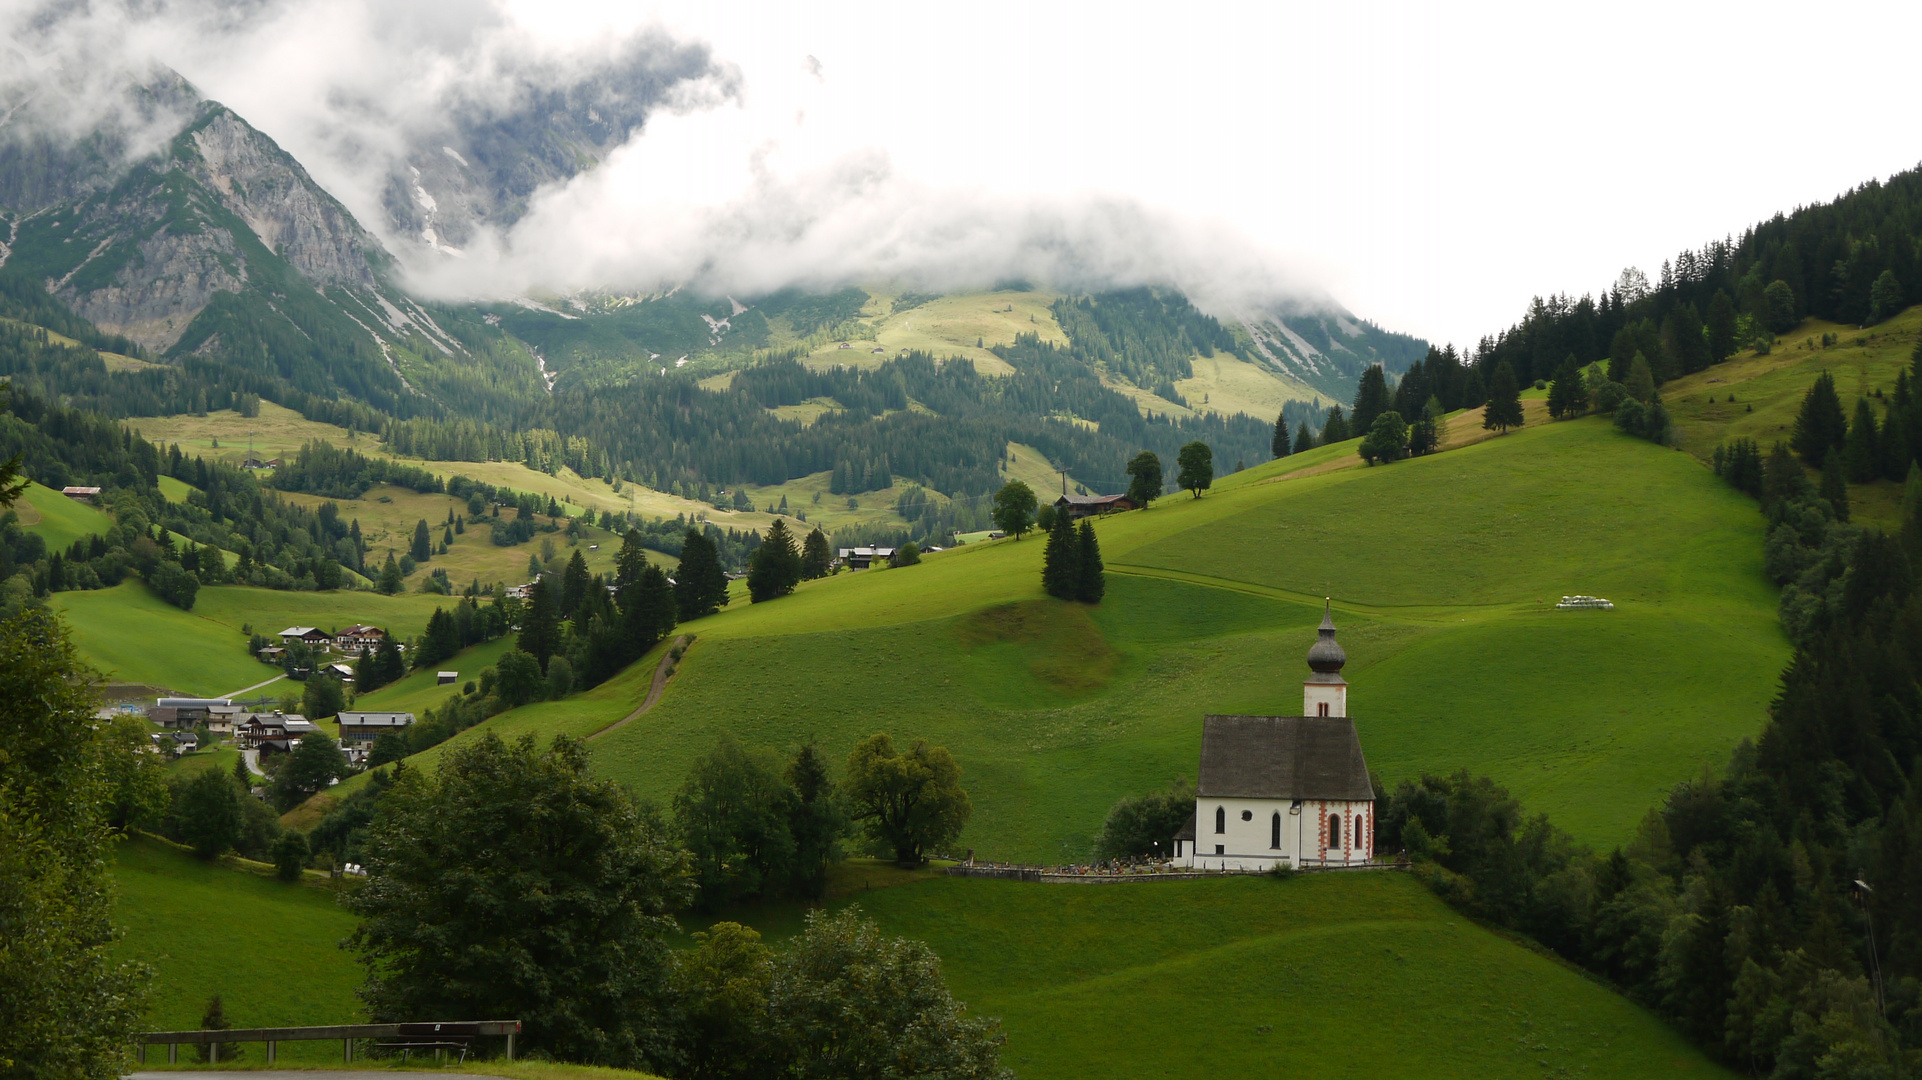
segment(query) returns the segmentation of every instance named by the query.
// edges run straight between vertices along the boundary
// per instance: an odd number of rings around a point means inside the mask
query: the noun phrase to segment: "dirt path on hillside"
[[[655,705],[664,692],[665,684],[676,661],[675,650],[679,648],[684,654],[686,648],[692,644],[694,638],[688,635],[680,635],[673,642],[658,664],[647,696],[637,708],[621,719],[588,736],[587,741],[596,740],[620,728],[644,714]]]

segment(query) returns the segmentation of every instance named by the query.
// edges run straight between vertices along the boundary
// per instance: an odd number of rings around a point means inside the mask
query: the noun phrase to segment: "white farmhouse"
[[[1266,870],[1280,863],[1300,867],[1364,864],[1373,857],[1375,814],[1373,789],[1354,723],[1346,713],[1345,653],[1336,641],[1331,608],[1325,608],[1318,639],[1307,655],[1311,673],[1304,685],[1304,716],[1205,716],[1194,816],[1174,838],[1174,862],[1192,868]]]

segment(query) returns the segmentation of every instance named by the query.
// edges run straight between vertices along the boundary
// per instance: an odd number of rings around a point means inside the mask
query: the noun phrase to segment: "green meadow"
[[[64,615],[82,655],[116,682],[154,685],[193,695],[223,695],[274,678],[279,670],[248,655],[246,626],[269,637],[292,624],[339,628],[361,622],[372,623],[408,638],[421,632],[436,606],[452,606],[454,599],[431,594],[382,595],[371,592],[293,592],[238,586],[201,587],[192,611],[186,613],[160,600],[142,582],[130,581],[109,589],[55,593],[48,603]]]
[[[96,534],[104,534],[112,525],[112,518],[105,512],[62,495],[59,491],[31,482],[15,509],[23,526],[29,527],[40,534],[50,550],[64,551],[76,540]]]
[[[905,875],[883,866],[873,871],[888,887],[855,891],[831,905],[856,904],[890,933],[925,940],[937,950],[952,989],[975,1013],[1001,1018],[1008,1040],[1003,1059],[1022,1077],[1145,1076],[1192,1078],[1281,1074],[1312,1078],[1418,1075],[1442,1078],[1727,1076],[1653,1017],[1587,977],[1459,917],[1408,876],[1387,873],[1203,880],[1114,886],[1039,885]],[[122,957],[153,968],[148,1024],[155,1028],[194,1027],[208,997],[217,992],[236,1026],[337,1023],[357,1019],[361,968],[339,945],[354,923],[319,883],[289,885],[224,864],[205,864],[161,842],[137,839],[117,850]],[[799,931],[801,911],[787,905],[731,913],[778,942]],[[294,1063],[331,1061],[335,1046],[285,1044],[282,1058]],[[836,876],[857,890],[858,865]]]
[[[783,749],[814,739],[836,756],[876,730],[951,747],[963,766],[975,814],[958,848],[1005,860],[1082,859],[1113,800],[1194,773],[1201,715],[1210,712],[1294,713],[1322,596],[1332,596],[1350,662],[1351,702],[1371,765],[1388,784],[1423,771],[1485,771],[1580,838],[1604,847],[1623,841],[1668,787],[1722,761],[1733,744],[1758,730],[1787,651],[1761,564],[1761,516],[1690,456],[1626,437],[1593,419],[1530,428],[1437,456],[1380,468],[1338,468],[1353,446],[1332,447],[1240,472],[1197,501],[1183,493],[1098,524],[1109,577],[1107,600],[1092,609],[1039,595],[1040,538],[969,545],[907,568],[852,573],[810,583],[779,603],[732,606],[682,629],[697,636],[658,706],[595,743],[598,767],[650,799],[665,799],[719,735]],[[654,657],[591,693],[507,713],[472,731],[591,734],[624,715],[644,697]],[[1614,612],[1555,610],[1560,595],[1581,592],[1614,599]]]
[[[313,1025],[352,1022],[362,1015],[353,991],[363,981],[360,966],[339,946],[356,921],[335,903],[333,891],[314,883],[286,883],[220,863],[204,863],[162,841],[143,838],[121,842],[115,853],[115,875],[120,892],[116,921],[125,934],[115,950],[119,959],[139,961],[152,969],[146,1024],[157,1031],[197,1028],[209,997],[219,993],[228,1019],[237,1027]],[[339,1044],[289,1044],[281,1046],[281,1059],[291,1062],[338,1060]],[[249,1048],[248,1060],[260,1062],[264,1051],[257,1045]]]

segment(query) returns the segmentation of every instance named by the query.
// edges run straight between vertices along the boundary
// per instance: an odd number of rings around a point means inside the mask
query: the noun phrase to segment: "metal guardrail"
[[[522,1029],[519,1020],[399,1023],[212,1030],[195,1030],[141,1033],[135,1037],[139,1062],[145,1063],[148,1045],[167,1045],[167,1063],[177,1063],[180,1045],[203,1045],[212,1047],[211,1061],[217,1061],[220,1044],[244,1042],[265,1042],[268,1063],[275,1062],[277,1043],[291,1041],[329,1041],[337,1039],[343,1041],[343,1061],[353,1062],[356,1039],[391,1039],[425,1048],[453,1040],[470,1041],[477,1037],[506,1035],[506,1059],[513,1060],[515,1035]]]

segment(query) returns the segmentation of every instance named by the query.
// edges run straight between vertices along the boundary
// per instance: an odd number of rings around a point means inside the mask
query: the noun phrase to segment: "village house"
[[[231,698],[158,698],[155,705],[147,710],[148,720],[163,727],[191,729],[198,724],[208,722],[212,709],[231,706]]]
[[[437,671],[436,678],[436,685],[441,686],[450,685],[458,681],[459,675],[459,671]]]
[[[1304,684],[1304,716],[1209,715],[1205,717],[1194,815],[1173,838],[1175,863],[1207,869],[1267,870],[1279,864],[1298,868],[1365,864],[1373,860],[1375,833],[1374,793],[1355,725],[1346,712],[1345,652],[1336,642],[1331,608],[1326,608],[1317,641],[1307,654],[1311,674]]]
[[[97,501],[101,491],[101,487],[93,486],[68,486],[62,488],[62,494],[79,502],[91,504]]]
[[[376,626],[356,624],[337,634],[333,639],[335,646],[348,655],[358,655],[374,650],[387,635],[386,631]]]
[[[291,645],[297,641],[316,648],[324,648],[332,643],[332,638],[327,632],[314,627],[294,626],[285,629],[278,634],[284,645]]]
[[[248,749],[287,752],[305,735],[321,730],[303,716],[285,714],[277,710],[272,713],[247,714],[244,720],[237,723],[236,728],[241,746]]]
[[[333,662],[322,666],[321,673],[334,678],[344,683],[352,684],[355,677],[355,668],[351,664],[343,662]]]
[[[870,568],[874,561],[891,562],[896,554],[896,547],[854,547],[837,549],[838,559],[851,570],[861,570]]]
[[[415,715],[410,712],[344,712],[337,715],[343,746],[369,746],[382,734],[389,731],[399,731],[415,723]]]
[[[1136,505],[1125,495],[1089,495],[1063,494],[1054,503],[1057,513],[1066,512],[1072,520],[1108,513],[1135,509]]]

